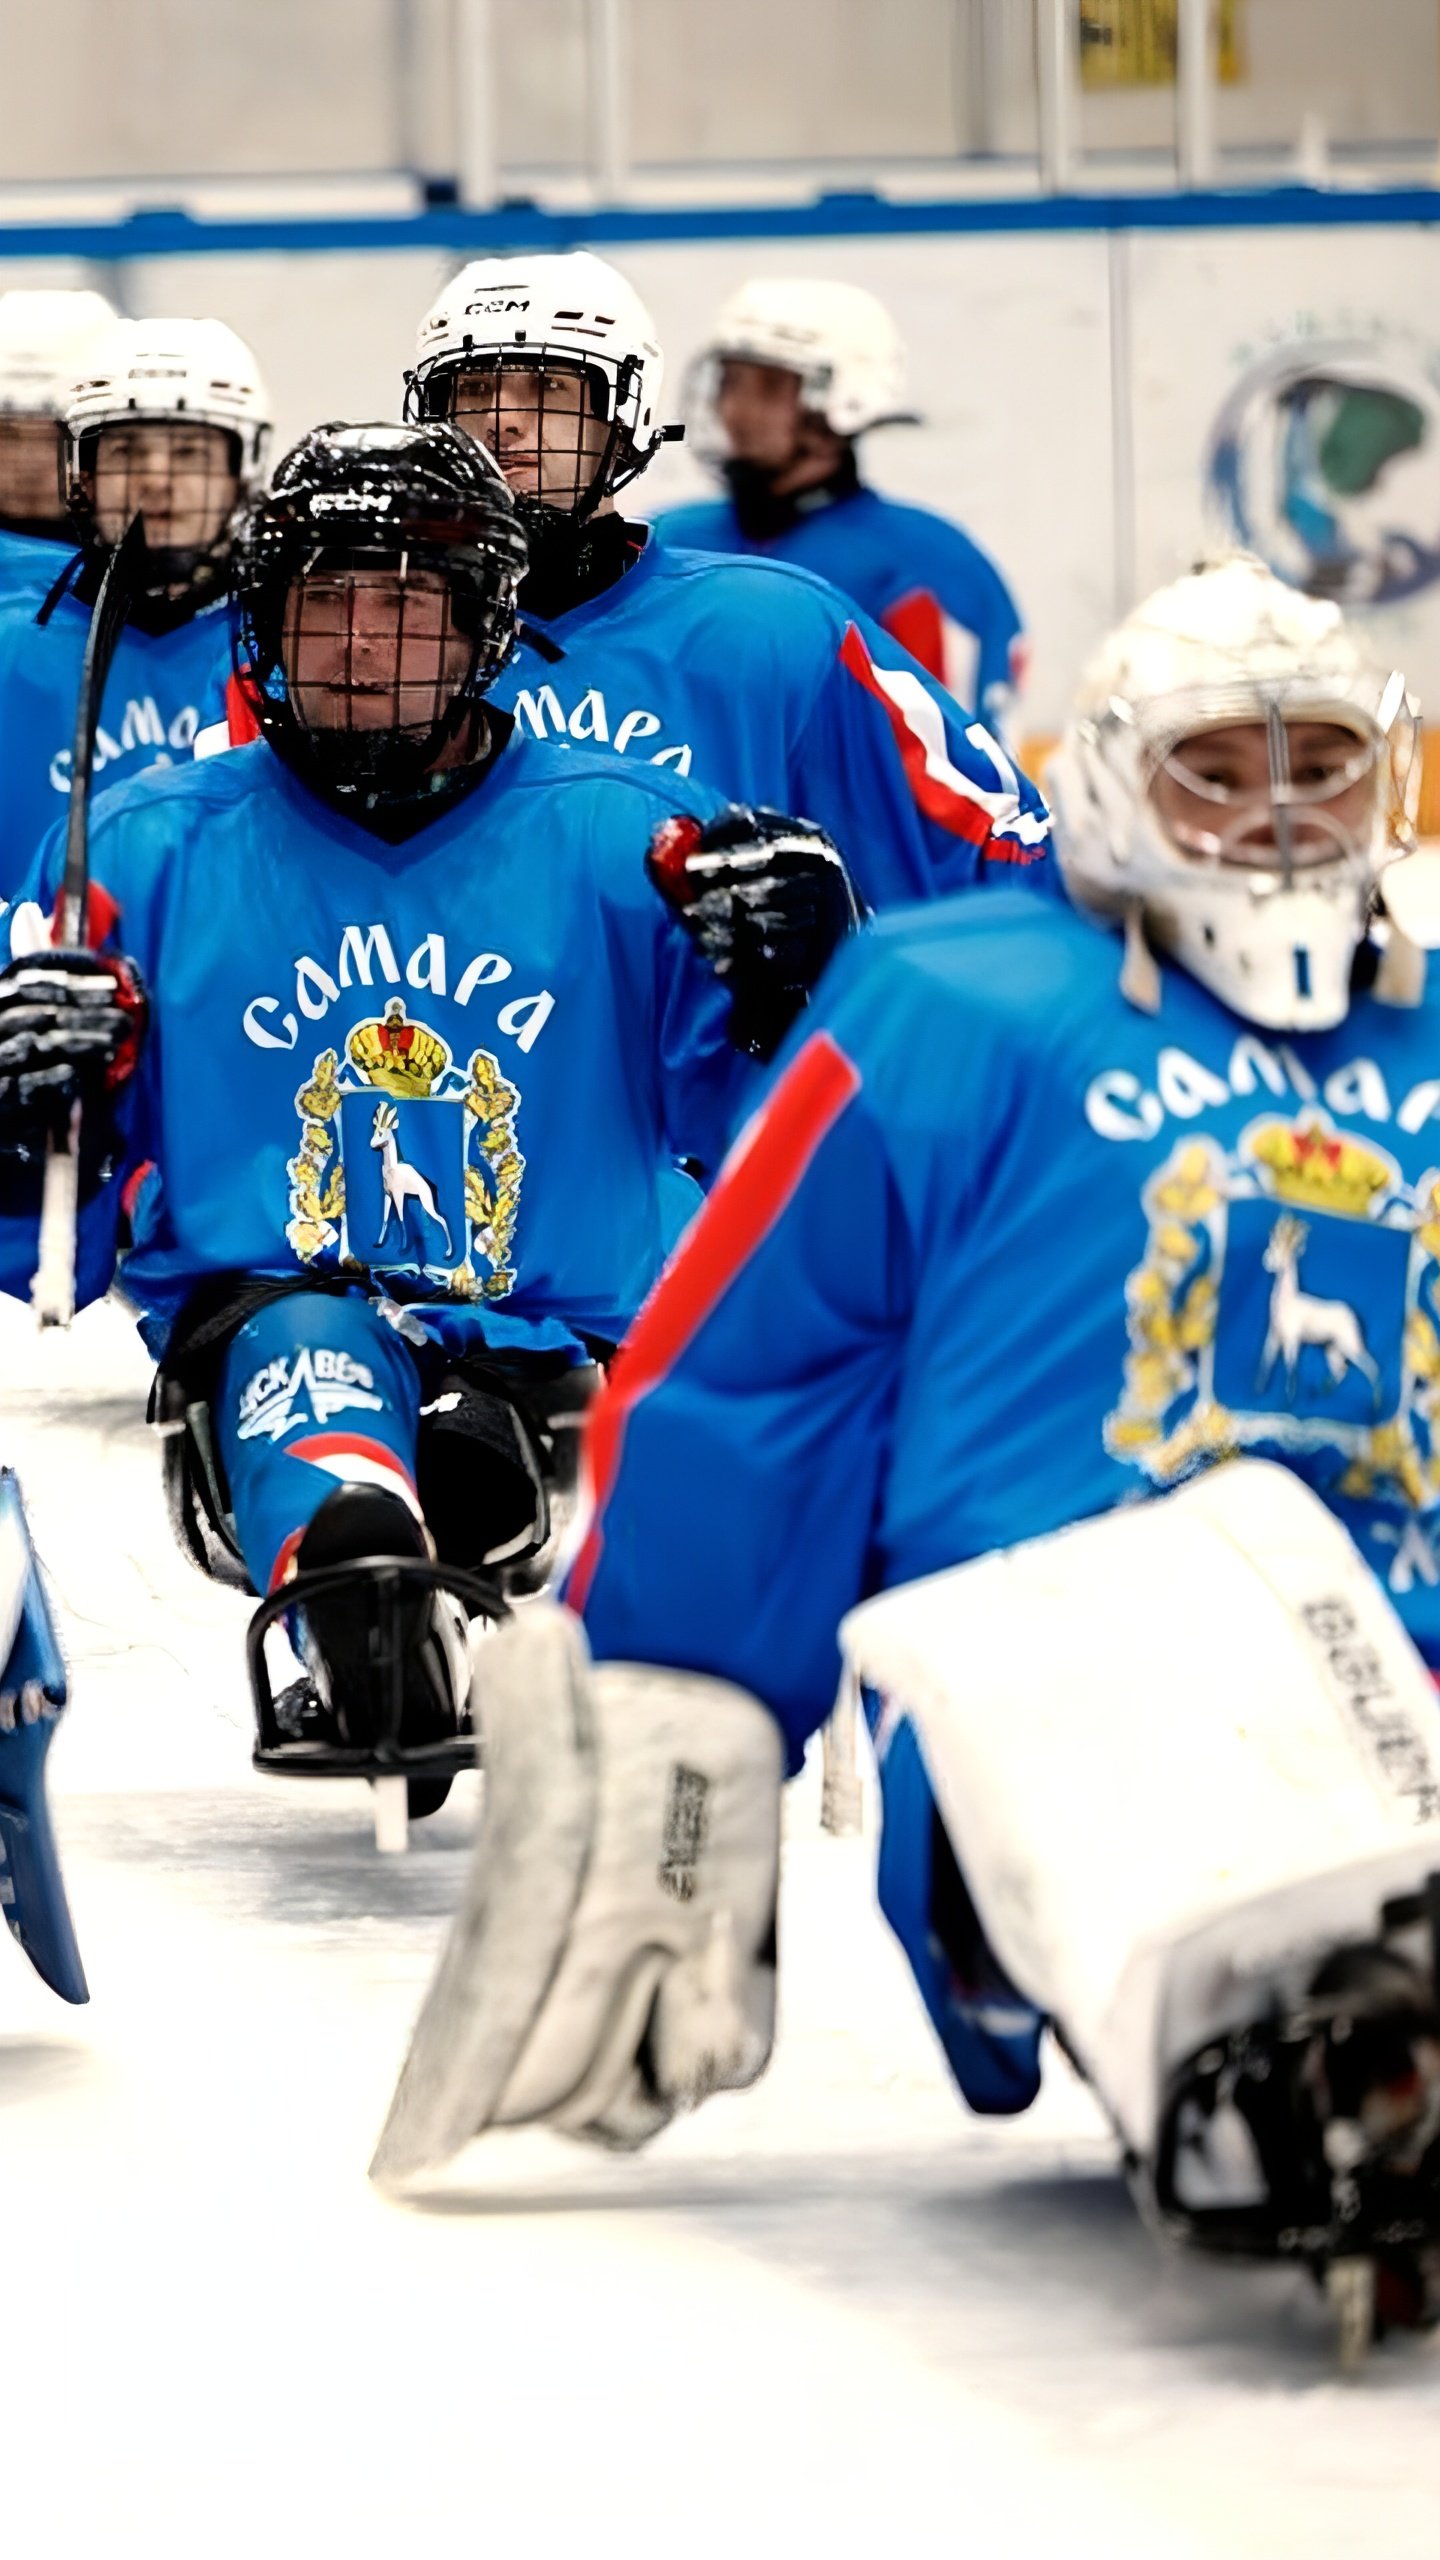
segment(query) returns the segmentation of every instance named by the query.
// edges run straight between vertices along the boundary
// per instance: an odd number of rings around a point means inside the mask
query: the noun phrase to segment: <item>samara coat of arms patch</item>
[[[408,1018],[403,1000],[392,998],[380,1016],[357,1024],[339,1051],[323,1050],[295,1100],[303,1129],[298,1150],[286,1167],[290,1180],[288,1241],[302,1263],[417,1275],[432,1280],[457,1298],[498,1300],[515,1287],[514,1242],[524,1169],[514,1130],[520,1097],[489,1050],[476,1048],[463,1068],[455,1063],[449,1045],[425,1023]]]

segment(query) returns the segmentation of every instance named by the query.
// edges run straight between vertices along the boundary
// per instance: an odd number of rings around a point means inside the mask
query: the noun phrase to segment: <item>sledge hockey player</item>
[[[779,1782],[831,1711],[844,1650],[873,1697],[886,1819],[880,1886],[961,2089],[979,2109],[1014,2112],[1034,2098],[1048,2017],[1118,2125],[1138,2191],[1170,2229],[1223,2248],[1291,2251],[1328,2270],[1353,2340],[1381,2312],[1426,2318],[1440,2308],[1440,1718],[1426,1666],[1440,1662],[1440,1003],[1421,994],[1422,955],[1394,928],[1378,950],[1366,928],[1414,809],[1416,730],[1402,682],[1375,669],[1338,614],[1240,558],[1178,581],[1122,624],[1092,666],[1060,756],[1057,840],[1079,916],[1010,893],[879,920],[834,962],[768,1096],[622,1351],[586,1436],[592,1509],[561,1607],[537,1601],[489,1647],[478,1706],[491,1775],[470,1893],[429,1993],[374,2166],[395,2182],[442,2160],[485,2124],[537,2119],[624,2146],[648,2138],[683,2104],[757,2076],[770,2047]]]
[[[529,730],[610,747],[632,761],[698,777],[740,803],[804,812],[841,843],[861,896],[876,910],[1043,864],[1049,821],[1038,796],[993,737],[925,674],[903,647],[826,584],[780,562],[724,562],[660,542],[615,504],[673,430],[661,426],[662,355],[649,314],[623,276],[589,252],[476,261],[442,291],[421,324],[406,413],[452,420],[492,450],[511,487],[530,547],[519,647],[493,698]]]
[[[879,425],[917,422],[906,404],[904,347],[890,315],[868,290],[834,281],[754,279],[728,299],[689,378],[686,403],[691,438],[728,485],[725,498],[672,507],[657,520],[663,541],[694,550],[788,561],[833,581],[961,702],[973,703],[996,734],[1005,735],[1024,668],[1025,640],[1015,603],[995,562],[958,526],[930,510],[886,497],[860,478],[859,437]]]
[[[658,1169],[664,1153],[718,1163],[737,1108],[823,962],[857,914],[842,862],[816,829],[737,812],[672,774],[520,738],[485,697],[510,648],[525,547],[504,481],[470,438],[436,426],[317,429],[288,456],[250,517],[234,564],[238,628],[264,738],[110,794],[93,814],[91,910],[106,956],[46,948],[60,839],[52,838],[0,981],[0,1090],[31,1149],[9,1172],[3,1278],[18,1291],[34,1263],[33,1198],[40,1139],[81,1086],[85,1187],[77,1302],[103,1291],[117,1262],[161,1371],[156,1410],[171,1432],[171,1484],[181,1536],[196,1556],[300,1612],[313,1679],[277,1703],[257,1672],[262,1752],[277,1764],[418,1769],[416,1811],[442,1798],[469,1687],[459,1596],[483,1607],[477,1575],[536,1553],[546,1530],[542,1464],[574,1418],[581,1371],[624,1332],[664,1259]]]
[[[96,292],[13,289],[0,294],[0,606],[29,595],[38,606],[74,550],[73,528],[68,512],[64,409],[89,344],[113,324],[115,314]]]
[[[73,586],[31,612],[11,612],[0,624],[0,752],[6,780],[0,803],[0,897],[12,897],[43,837],[65,808],[80,672],[90,613],[109,552],[138,512],[144,521],[148,560],[142,592],[133,600],[105,689],[92,784],[98,794],[151,765],[188,761],[197,731],[222,715],[232,659],[225,589],[236,511],[259,480],[269,429],[269,401],[253,357],[233,331],[215,319],[116,320],[88,344],[64,413],[71,509],[81,553]]]

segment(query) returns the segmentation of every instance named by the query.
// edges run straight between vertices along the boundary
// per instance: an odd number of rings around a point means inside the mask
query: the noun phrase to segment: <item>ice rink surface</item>
[[[1433,2558],[1440,2546],[1440,2341],[1383,2346],[1356,2384],[1334,2378],[1319,2301],[1288,2271],[1229,2272],[1163,2255],[1136,2221],[1089,2097],[1058,2068],[1029,2119],[989,2125],[960,2111],[869,1897],[871,1844],[823,1840],[806,1783],[789,1805],[779,2059],[755,2093],[716,2102],[631,2162],[526,2133],[474,2147],[422,2206],[381,2202],[364,2171],[429,1965],[459,1891],[476,1799],[469,1781],[402,1860],[376,1857],[362,1788],[263,1780],[250,1773],[240,1597],[211,1590],[171,1547],[144,1405],[147,1367],[121,1313],[107,1305],[56,1341],[4,1310],[3,1454],[19,1468],[72,1661],[74,1702],[51,1752],[52,1792],[93,2001],[68,2010],[0,1945],[0,2293],[6,2336],[0,2475],[4,2546],[18,2555],[367,2555],[651,2551],[692,2555],[923,2549],[1068,2560]]]

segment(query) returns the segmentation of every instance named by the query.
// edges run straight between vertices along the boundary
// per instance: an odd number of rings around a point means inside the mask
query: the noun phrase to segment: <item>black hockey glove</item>
[[[42,1147],[47,1134],[63,1132],[75,1101],[110,1129],[113,1102],[134,1073],[149,1013],[144,988],[133,963],[83,949],[45,949],[0,968],[0,1149]]]
[[[704,826],[689,816],[676,816],[657,828],[647,855],[647,874],[732,995],[731,1038],[738,1049],[764,1060],[771,1057],[809,996],[836,947],[857,928],[863,912],[841,854],[821,828],[772,810],[736,805]]]

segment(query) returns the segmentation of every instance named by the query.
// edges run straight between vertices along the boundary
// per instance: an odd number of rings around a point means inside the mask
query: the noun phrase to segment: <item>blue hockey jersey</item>
[[[1045,873],[1049,820],[1037,793],[984,728],[963,711],[888,637],[823,582],[784,565],[707,559],[651,540],[635,565],[613,586],[549,624],[535,623],[491,693],[526,733],[606,746],[629,762],[697,776],[733,799],[775,807],[823,824],[840,846],[865,900],[876,910],[1035,866]]]
[[[89,608],[67,594],[42,629],[28,610],[0,614],[0,900],[12,898],[47,832],[64,810],[67,798],[82,660],[90,621]],[[122,632],[106,685],[96,741],[93,786],[96,796],[150,766],[187,762],[197,730],[221,717],[231,658],[228,610],[217,604],[163,635],[150,636],[128,625]]]
[[[58,542],[0,527],[0,612],[29,599],[32,613],[49,591],[76,550],[73,543]]]
[[[741,1682],[771,1705],[796,1754],[836,1694],[838,1620],[857,1599],[1173,1485],[1199,1464],[1235,1450],[1279,1459],[1309,1482],[1353,1534],[1431,1666],[1440,1666],[1440,998],[1408,1012],[1360,996],[1339,1029],[1289,1038],[1258,1034],[1175,969],[1166,969],[1160,1017],[1139,1015],[1118,994],[1119,944],[1076,916],[1011,893],[881,921],[836,960],[774,1086],[624,1350],[590,1433],[597,1506],[569,1588],[599,1655],[674,1663]],[[1320,1318],[1291,1321],[1297,1292]]]
[[[111,1274],[122,1189],[135,1239],[121,1270],[153,1351],[197,1278],[219,1272],[325,1276],[351,1269],[420,1308],[438,1335],[561,1347],[578,1334],[617,1339],[659,1271],[665,1243],[658,1166],[667,1153],[718,1163],[737,1105],[758,1072],[728,1045],[728,998],[646,879],[642,861],[652,828],[676,808],[706,819],[720,803],[672,774],[512,738],[478,788],[392,849],[307,792],[263,741],[109,793],[94,815],[91,876],[118,909],[109,938],[136,959],[151,993],[152,1021],[133,1098],[127,1164],[83,1218],[82,1296],[99,1294]],[[41,906],[17,909],[16,944],[34,943],[61,867],[59,831],[42,855]],[[0,1235],[6,1288],[26,1286],[34,1236],[17,1215]]]
[[[991,558],[959,527],[930,510],[895,500],[864,486],[840,494],[816,493],[816,503],[782,533],[763,541],[745,534],[729,497],[670,508],[656,522],[665,543],[709,553],[739,554],[786,562],[826,578],[898,641],[958,700],[975,705],[984,720],[1004,732],[1023,673],[1025,654],[1022,620],[1004,579]]]

